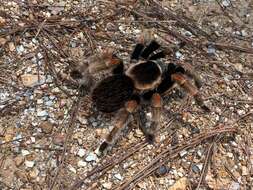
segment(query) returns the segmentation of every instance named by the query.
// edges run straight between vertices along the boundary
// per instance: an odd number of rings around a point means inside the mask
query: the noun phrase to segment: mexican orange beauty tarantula
[[[118,112],[116,121],[114,127],[96,151],[98,155],[103,154],[107,148],[113,144],[121,131],[127,123],[130,115],[137,111],[138,108],[143,101],[150,101],[152,111],[151,120],[151,124],[148,128],[144,126],[140,126],[141,130],[144,134],[148,142],[152,143],[154,140],[154,135],[155,129],[160,125],[161,110],[163,105],[162,98],[176,83],[192,96],[193,96],[197,104],[206,111],[210,111],[208,108],[203,102],[198,90],[200,83],[195,74],[185,69],[181,66],[173,63],[165,64],[161,59],[165,57],[165,52],[161,49],[159,44],[154,39],[147,43],[144,38],[141,38],[140,42],[137,43],[131,55],[130,66],[127,70],[124,69],[123,61],[110,51],[105,52],[96,57],[92,57],[89,61],[91,63],[82,65],[72,71],[70,75],[74,79],[78,79],[81,84],[87,87],[93,86],[92,74],[108,69],[112,69],[112,75],[105,78],[92,88],[91,93],[92,99],[97,110],[107,113]],[[195,81],[196,86],[191,84],[188,80],[188,77],[193,78]]]

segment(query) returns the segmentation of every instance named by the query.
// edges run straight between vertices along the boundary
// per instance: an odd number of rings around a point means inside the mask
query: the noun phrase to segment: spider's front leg
[[[202,84],[202,82],[200,78],[196,73],[195,75],[195,72],[192,66],[189,64],[185,62],[180,62],[176,64],[178,64],[178,65],[185,69],[185,75],[186,75],[194,80],[195,85],[199,88],[201,88]]]
[[[95,56],[90,57],[89,62],[90,63],[88,69],[89,73],[92,74],[105,70],[110,69],[117,69],[121,68],[122,70],[119,70],[123,72],[123,63],[121,59],[115,55],[112,49],[109,49],[105,51],[98,55],[93,55]]]
[[[108,147],[113,145],[116,140],[117,140],[122,129],[126,126],[128,121],[131,114],[136,111],[138,104],[139,103],[135,100],[130,100],[126,102],[125,107],[120,109],[117,115],[117,116],[114,128],[111,131],[106,137],[103,143],[96,149],[95,153],[99,156],[103,155],[106,151]]]
[[[70,73],[70,75],[74,80],[78,81],[81,90],[88,91],[93,87],[95,83],[94,81],[93,74],[104,70],[111,69],[114,74],[123,73],[124,68],[122,60],[116,56],[113,52],[114,51],[110,49],[98,54],[94,55],[88,58],[88,60],[76,66]]]
[[[188,80],[183,74],[179,73],[176,73],[171,75],[171,79],[174,81],[187,92],[192,96],[193,96],[197,104],[204,110],[208,112],[210,112],[210,109],[205,105],[203,100],[197,88],[188,81]]]
[[[76,66],[76,68],[71,71],[70,75],[75,79],[79,79],[85,76],[83,74],[92,76],[91,75],[98,72],[109,69],[117,69],[121,68],[122,69],[121,71],[123,72],[123,63],[121,59],[119,58],[114,54],[112,49],[108,49],[108,50],[102,52],[102,53],[94,55],[90,57],[89,57],[87,61],[80,64],[81,65]]]
[[[156,41],[152,38],[154,38],[152,32],[153,31],[145,31],[139,36],[138,41],[138,43],[136,44],[134,49],[131,55],[131,61],[134,62],[141,60],[139,59],[150,60],[157,60],[165,57],[165,54],[163,50],[157,52],[157,51],[160,47],[160,44]]]

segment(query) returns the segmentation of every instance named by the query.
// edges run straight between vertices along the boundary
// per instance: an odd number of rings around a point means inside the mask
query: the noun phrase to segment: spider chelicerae
[[[77,66],[70,74],[72,78],[78,80],[80,84],[87,90],[91,91],[92,100],[97,109],[102,112],[107,113],[117,112],[114,127],[106,137],[96,151],[97,155],[102,155],[115,141],[133,113],[137,112],[143,102],[150,102],[151,108],[151,125],[147,127],[140,125],[140,128],[148,142],[153,144],[155,131],[160,124],[161,112],[163,104],[162,99],[167,93],[176,84],[190,94],[195,100],[198,105],[205,111],[209,111],[209,109],[204,103],[198,90],[201,86],[200,80],[193,72],[186,69],[180,65],[173,63],[165,64],[162,59],[165,58],[165,51],[161,49],[160,44],[155,40],[146,40],[143,35],[135,46],[130,58],[130,66],[126,70],[124,67],[123,61],[119,58],[110,50],[104,52],[99,55],[94,56],[89,59],[88,63]],[[93,75],[97,72],[108,69],[112,70],[112,75],[105,78],[96,84],[94,84]],[[187,78],[192,78],[195,82],[194,86]]]

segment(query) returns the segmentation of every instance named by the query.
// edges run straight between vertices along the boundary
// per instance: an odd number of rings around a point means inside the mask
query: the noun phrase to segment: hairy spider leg
[[[137,43],[131,55],[131,60],[139,60],[139,58],[143,49],[144,49],[144,45],[142,43],[138,43],[138,45]]]
[[[154,40],[152,40],[144,49],[144,43],[145,42],[136,44],[136,45],[133,51],[131,56],[131,60],[139,60],[140,58],[140,57],[147,60],[149,59],[151,60],[155,60],[160,58],[164,58],[165,57],[165,53],[162,51],[159,52],[153,55],[150,55],[154,52],[160,48],[160,45]],[[149,57],[150,56],[150,59]]]
[[[155,140],[155,135],[156,129],[160,126],[160,122],[162,105],[162,99],[160,95],[161,94],[155,93],[152,95],[151,102],[151,110],[152,114],[151,118],[151,122],[150,126],[147,126],[147,119],[144,112],[141,110],[136,113],[137,116],[139,121],[139,127],[145,137],[147,142],[151,144],[153,144]]]
[[[202,82],[200,78],[195,72],[191,65],[190,64],[185,62],[181,63],[179,61],[178,65],[179,63],[179,66],[181,66],[185,69],[185,73],[184,74],[188,76],[190,78],[194,80],[195,85],[199,88],[201,88],[202,84]]]
[[[138,106],[139,102],[138,102],[135,100],[130,100],[126,102],[125,107],[120,109],[118,112],[115,123],[115,125],[114,127],[106,137],[105,139],[95,152],[99,156],[103,155],[109,146],[113,145],[116,140],[118,139],[119,135],[122,130],[127,124],[129,120],[130,115],[134,112],[135,112]]]
[[[88,72],[87,71],[88,66],[89,66],[87,62],[84,62],[78,65],[72,70],[71,69],[70,76],[74,79],[79,80],[83,78],[84,73]]]
[[[150,56],[149,60],[155,60],[163,58],[165,58],[165,54],[164,51],[160,51]]]
[[[152,116],[151,120],[151,124],[148,137],[149,137],[148,140],[150,142],[154,142],[155,138],[155,134],[156,130],[160,125],[161,114],[162,104],[162,98],[159,93],[154,93],[152,96],[151,100]]]
[[[90,92],[90,91],[93,87],[95,83],[95,81],[93,77],[93,74],[104,70],[111,69],[113,74],[121,74],[124,72],[124,68],[123,61],[115,55],[111,49],[105,51],[98,55],[91,56],[88,61],[84,62],[78,66],[70,72],[70,76],[74,79],[79,81],[80,86],[81,94],[86,94],[86,92]]]
[[[208,112],[211,110],[205,105],[203,100],[198,90],[198,88],[191,84],[183,74],[179,73],[175,73],[174,75],[173,73],[171,77],[173,81],[174,81],[195,99],[196,103],[204,110]]]
[[[187,70],[186,69],[185,75],[186,75],[191,78],[193,79],[195,84],[198,89],[201,88],[202,84],[202,82],[200,78],[198,78],[200,77],[196,75],[193,71]]]
[[[157,91],[160,94],[165,95],[169,93],[173,88],[175,85],[175,81],[172,80],[171,75],[175,73],[179,73],[184,74],[185,72],[184,68],[180,66],[176,65],[173,63],[169,63],[167,69],[167,70],[164,75],[164,78],[161,84],[158,86]]]
[[[101,71],[113,68],[116,68],[118,65],[123,64],[122,60],[113,53],[113,50],[107,50],[105,51],[99,55],[92,56],[89,61],[90,63],[88,69],[90,74],[96,73]]]
[[[166,70],[163,74],[161,83],[160,83],[156,89],[149,91],[142,95],[142,96],[145,100],[149,100],[151,99],[153,94],[156,93],[158,93],[162,95],[165,95],[174,87],[175,81],[172,80],[171,77],[172,74],[178,72],[183,74],[184,73],[184,69],[180,66],[175,65],[174,63],[169,63]]]
[[[123,61],[121,62],[114,68],[113,67],[112,73],[115,75],[119,74],[123,74],[124,72],[124,66]]]
[[[81,64],[71,71],[70,76],[74,79],[80,79],[86,76],[83,75],[87,75],[87,77],[92,76],[92,74],[105,70],[113,68],[114,69],[113,72],[116,73],[123,73],[124,68],[122,60],[114,54],[112,50],[107,50],[98,55],[91,56],[88,61]]]
[[[81,79],[83,77],[81,72],[77,69],[75,69],[70,72],[70,76],[74,79]]]
[[[94,79],[90,73],[88,72],[87,67],[88,69],[88,64],[86,63],[82,63],[84,64],[79,65],[74,69],[70,72],[70,76],[74,79],[78,81],[80,93],[82,97],[83,96],[89,92],[91,88],[94,84]]]
[[[155,51],[160,48],[160,45],[154,40],[152,40],[149,44],[143,51],[141,54],[141,57],[145,59],[149,59],[147,58]]]
[[[146,115],[143,109],[141,108],[138,110],[139,111],[135,113],[135,115],[137,119],[137,123],[140,130],[141,130],[145,137],[148,143],[152,143],[153,142],[149,141],[150,137],[149,139],[149,133],[148,133],[146,125],[147,125],[147,120]]]

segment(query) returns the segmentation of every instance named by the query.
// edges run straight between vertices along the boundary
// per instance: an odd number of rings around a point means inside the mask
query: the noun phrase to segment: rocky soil
[[[20,189],[24,190],[41,189],[131,189],[172,190],[181,189],[250,190],[253,185],[253,118],[253,2],[249,0],[194,0],[190,1],[172,0],[116,0],[112,1],[90,0],[31,0],[27,1],[13,0],[2,0],[0,6],[0,189]],[[193,68],[203,82],[200,92],[212,112],[206,113],[195,104],[194,100],[179,88],[174,89],[165,99],[162,114],[162,124],[156,135],[156,143],[152,145],[146,143],[142,133],[138,128],[138,119],[134,116],[128,127],[124,130],[120,139],[104,157],[98,158],[94,152],[105,136],[112,128],[115,114],[107,115],[98,112],[92,104],[89,94],[81,98],[75,82],[69,78],[69,72],[75,65],[86,60],[90,56],[112,47],[128,66],[129,56],[138,36],[145,30],[152,30],[168,53],[164,63],[174,62]],[[98,82],[109,73],[101,73],[94,76]],[[143,106],[142,111],[149,117],[150,107]],[[181,48],[177,47],[181,43],[186,44]]]

